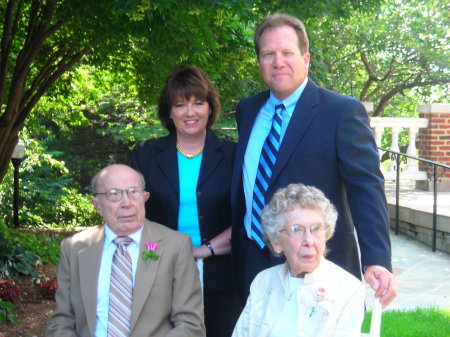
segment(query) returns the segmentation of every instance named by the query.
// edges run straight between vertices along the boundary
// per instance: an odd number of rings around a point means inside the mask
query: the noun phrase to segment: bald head
[[[143,175],[129,166],[122,164],[114,164],[107,166],[100,171],[92,178],[91,183],[91,190],[94,195],[97,191],[99,180],[106,175],[108,175],[108,172],[112,172],[114,175],[114,171],[120,170],[118,171],[125,170],[123,171],[129,170],[134,171],[134,173],[138,175],[141,181],[141,183],[140,187],[145,190],[145,181]]]
[[[106,224],[119,236],[125,236],[133,233],[141,228],[145,220],[145,203],[149,197],[149,193],[144,191],[145,184],[144,179],[141,174],[129,166],[121,164],[115,164],[106,167],[99,172],[92,180],[92,188],[94,195],[92,202],[101,216],[104,218]],[[119,198],[111,198],[111,194],[119,195]],[[137,192],[130,196],[128,192],[132,190]]]

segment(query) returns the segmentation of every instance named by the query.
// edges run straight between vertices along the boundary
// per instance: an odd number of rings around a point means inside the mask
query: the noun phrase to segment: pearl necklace
[[[198,156],[203,153],[204,147],[204,145],[198,152],[192,153],[190,154],[185,152],[180,148],[178,144],[176,144],[176,148],[179,153],[185,157],[189,159],[194,158]]]

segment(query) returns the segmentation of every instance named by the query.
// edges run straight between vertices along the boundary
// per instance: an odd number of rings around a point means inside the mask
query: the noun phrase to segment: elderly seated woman
[[[364,287],[362,282],[338,266],[324,258],[326,251],[326,242],[333,234],[337,217],[337,213],[334,207],[321,191],[314,187],[297,184],[291,184],[277,192],[262,213],[262,222],[268,246],[275,256],[286,255],[286,263],[264,270],[258,274],[252,283],[248,300],[233,332],[233,337],[247,336],[251,337],[276,336],[334,337],[339,336],[346,337],[359,336],[364,314]]]

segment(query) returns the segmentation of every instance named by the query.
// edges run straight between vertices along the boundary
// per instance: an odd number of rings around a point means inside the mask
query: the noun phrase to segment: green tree
[[[153,104],[169,70],[179,63],[188,62],[205,68],[221,89],[225,106],[233,106],[233,97],[261,89],[261,83],[257,75],[251,41],[255,23],[260,21],[261,17],[270,12],[287,10],[303,17],[341,16],[348,9],[361,6],[358,0],[336,1],[305,1],[293,4],[288,1],[258,1],[161,0],[157,1],[137,0],[100,0],[93,2],[89,0],[8,0],[0,2],[0,13],[3,20],[1,28],[0,65],[0,182],[4,179],[12,152],[17,141],[17,136],[36,104],[52,87],[57,95],[65,95],[71,86],[58,80],[70,69],[81,62],[119,73],[124,70],[131,70],[142,102],[146,104]],[[82,114],[77,114],[70,120],[83,119]],[[375,0],[363,3],[375,4]]]
[[[395,103],[397,108],[402,105],[407,107],[411,97],[429,98],[432,92],[439,98],[444,98],[443,89],[450,82],[448,32],[448,2],[439,0],[388,0],[382,2],[380,9],[373,12],[355,11],[350,17],[336,20],[322,19],[321,28],[314,37],[312,52],[319,55],[317,62],[318,68],[326,69],[329,77],[321,78],[324,85],[338,91],[358,98],[363,101],[374,101],[374,116],[381,116],[390,103]]]
[[[60,158],[67,158],[64,152],[58,150],[55,146],[55,136],[42,136],[40,140],[24,138],[29,153],[20,168],[21,172],[20,177],[19,219],[20,227],[41,227],[88,226],[101,224],[102,220],[90,202],[91,194],[78,183],[72,173],[66,168],[67,164]],[[0,187],[0,212],[3,216],[3,220],[7,226],[12,227],[13,183],[12,170],[9,170]],[[2,229],[0,225],[0,233]]]
[[[9,0],[0,2],[0,13],[4,23],[1,27],[0,66],[0,182],[4,178],[18,135],[31,111],[39,100],[61,76],[84,57],[86,62],[92,62],[98,64],[108,61],[108,56],[120,48],[126,48],[129,19],[118,6],[120,2],[105,0],[90,1],[72,0]]]

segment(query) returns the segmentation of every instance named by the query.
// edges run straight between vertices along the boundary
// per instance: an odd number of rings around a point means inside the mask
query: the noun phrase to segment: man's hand
[[[396,297],[397,293],[397,287],[394,275],[385,268],[381,266],[375,265],[367,266],[364,275],[364,279],[371,287],[375,292],[375,298],[380,298],[380,302],[384,308]]]

